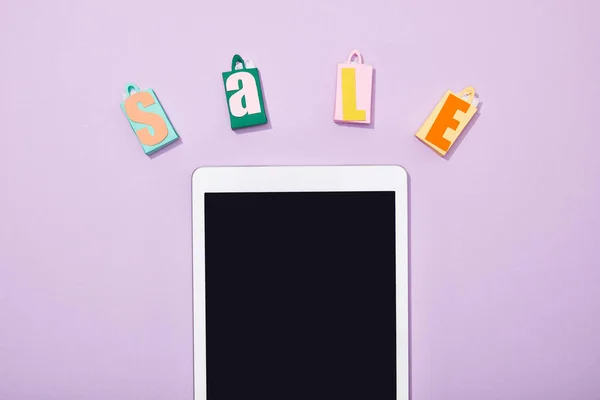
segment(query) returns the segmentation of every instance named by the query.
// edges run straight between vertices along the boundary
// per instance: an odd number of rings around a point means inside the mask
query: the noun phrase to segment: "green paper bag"
[[[256,68],[247,68],[242,58],[237,54],[233,56],[231,70],[222,73],[231,124],[231,128],[235,129],[259,125],[267,123],[267,119],[264,104],[258,69]],[[239,69],[235,68],[239,62],[243,68]]]

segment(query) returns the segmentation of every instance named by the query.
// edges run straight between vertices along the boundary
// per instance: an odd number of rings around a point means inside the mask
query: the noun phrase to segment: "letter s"
[[[164,140],[168,134],[168,128],[164,120],[160,115],[142,110],[138,106],[138,102],[145,108],[155,104],[155,101],[152,95],[148,92],[137,92],[126,99],[124,106],[126,112],[129,118],[133,121],[142,124],[150,125],[154,130],[154,135],[151,135],[149,129],[146,127],[137,130],[136,133],[141,143],[147,146],[153,146],[158,144]]]

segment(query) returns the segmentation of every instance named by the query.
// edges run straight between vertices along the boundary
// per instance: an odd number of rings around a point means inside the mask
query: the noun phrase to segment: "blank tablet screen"
[[[205,193],[206,351],[207,400],[396,400],[395,217],[395,192],[299,192],[292,193]]]

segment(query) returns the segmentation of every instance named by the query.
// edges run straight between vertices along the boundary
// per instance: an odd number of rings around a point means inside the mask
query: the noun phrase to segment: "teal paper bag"
[[[233,56],[231,70],[222,73],[230,119],[232,129],[235,129],[264,124],[268,123],[264,106],[262,90],[260,82],[259,73],[257,68],[247,68],[242,58],[237,54]],[[239,62],[243,69],[234,69]]]
[[[145,153],[149,155],[153,153],[175,141],[179,138],[157,97],[152,89],[149,89],[141,91],[135,84],[128,84],[125,89],[126,97],[121,106]]]

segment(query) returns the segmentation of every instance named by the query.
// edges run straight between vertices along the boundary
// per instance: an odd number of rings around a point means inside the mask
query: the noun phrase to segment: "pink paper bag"
[[[357,50],[353,50],[345,63],[338,64],[334,121],[338,122],[357,123],[367,124],[371,123],[371,106],[373,67],[370,65],[364,65],[362,56]],[[352,60],[356,55],[357,61],[353,63]]]

